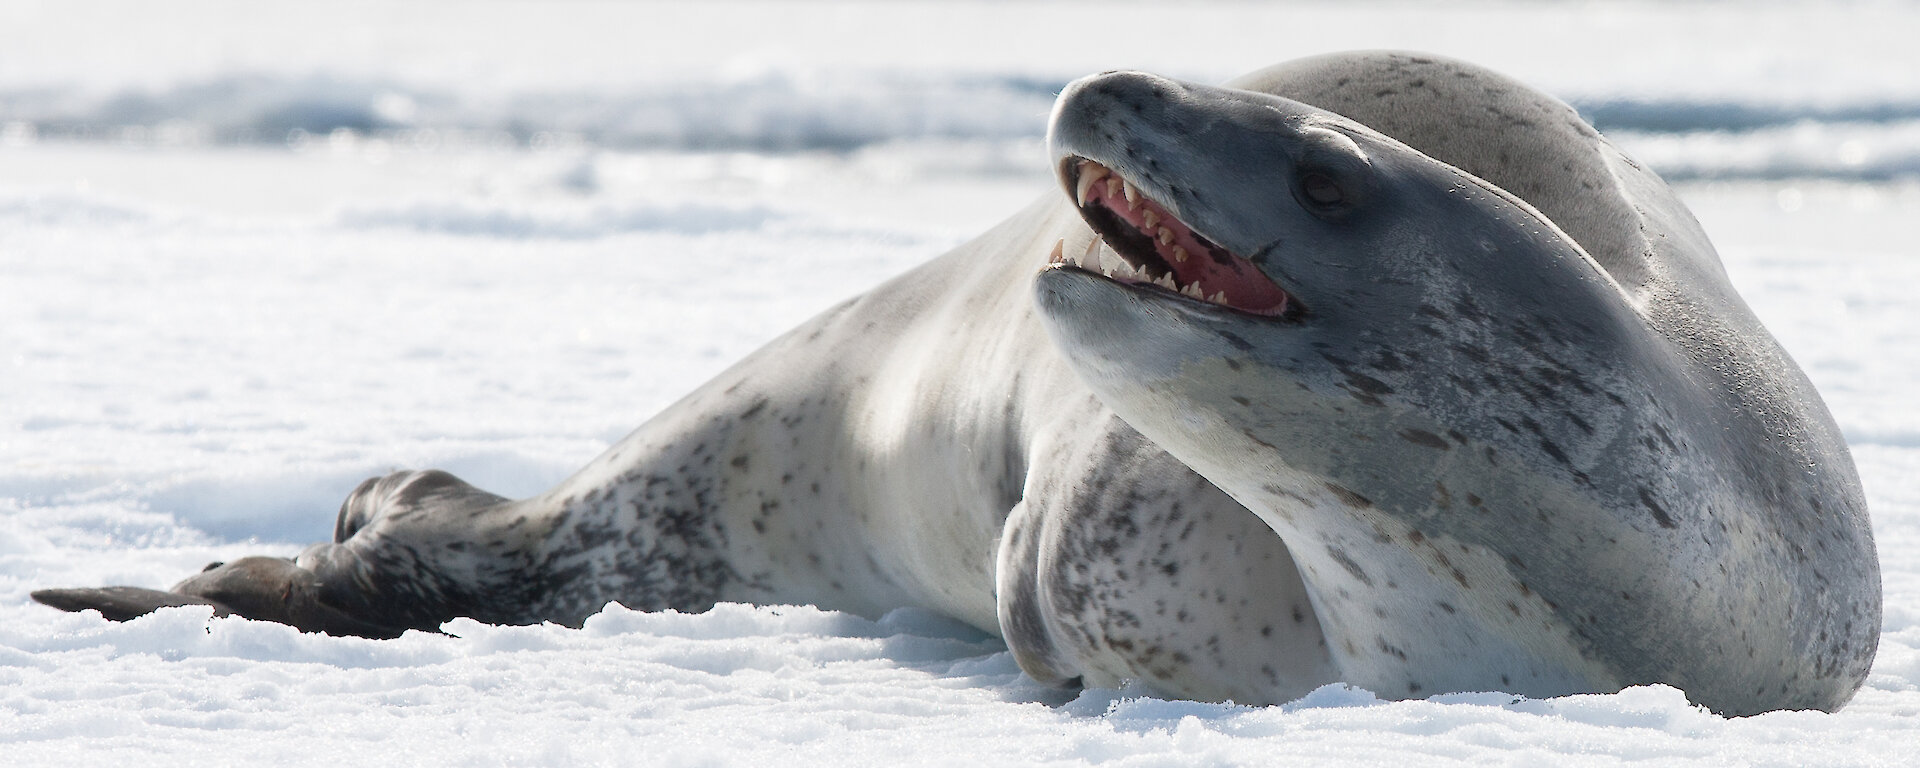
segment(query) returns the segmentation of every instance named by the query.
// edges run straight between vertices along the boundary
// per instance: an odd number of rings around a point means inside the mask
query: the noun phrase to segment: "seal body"
[[[1848,452],[1811,387],[1731,290],[1704,235],[1665,185],[1612,148],[1560,102],[1469,64],[1399,54],[1363,53],[1294,62],[1218,90],[1135,73],[1109,73],[1070,85],[1054,112],[1050,140],[1065,186],[976,240],[797,327],[657,416],[558,487],[532,499],[505,500],[435,471],[369,479],[343,505],[334,538],[296,556],[221,563],[171,589],[43,590],[41,602],[123,618],[181,602],[337,633],[386,636],[464,615],[495,623],[580,622],[610,601],[642,609],[702,610],[719,601],[805,603],[869,615],[905,605],[938,610],[1004,636],[1024,671],[1047,683],[1108,685],[1135,678],[1168,695],[1256,703],[1286,701],[1327,682],[1350,681],[1390,697],[1491,689],[1543,696],[1666,681],[1722,713],[1842,705],[1866,674],[1880,626],[1877,563]]]

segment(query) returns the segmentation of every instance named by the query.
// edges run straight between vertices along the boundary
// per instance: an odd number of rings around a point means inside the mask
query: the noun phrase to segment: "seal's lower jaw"
[[[1076,268],[1130,286],[1260,317],[1298,320],[1305,315],[1305,307],[1258,269],[1251,261],[1212,242],[1110,168],[1087,158],[1069,157],[1060,168],[1081,214],[1098,235],[1082,253],[1069,253],[1064,240],[1055,246],[1048,269]]]

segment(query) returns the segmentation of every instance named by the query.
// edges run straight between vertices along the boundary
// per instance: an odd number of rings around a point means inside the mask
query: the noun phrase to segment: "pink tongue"
[[[1202,240],[1187,226],[1151,199],[1141,197],[1130,204],[1122,194],[1110,194],[1108,184],[1104,180],[1093,184],[1088,203],[1102,205],[1128,224],[1151,238],[1158,254],[1174,271],[1174,280],[1182,286],[1196,284],[1203,295],[1209,297],[1224,292],[1226,305],[1252,314],[1279,315],[1286,310],[1290,297],[1247,260]],[[1149,213],[1155,222],[1148,226]],[[1169,236],[1160,235],[1164,229]]]

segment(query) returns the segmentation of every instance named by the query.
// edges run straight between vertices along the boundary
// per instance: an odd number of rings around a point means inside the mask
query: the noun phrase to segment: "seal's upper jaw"
[[[1048,268],[1078,268],[1123,283],[1264,317],[1299,319],[1306,310],[1298,301],[1259,270],[1251,261],[1220,246],[1171,213],[1168,206],[1149,197],[1140,187],[1098,161],[1072,155],[1064,160],[1059,171],[1081,214],[1098,235],[1083,249],[1067,249],[1064,240],[1055,247]]]

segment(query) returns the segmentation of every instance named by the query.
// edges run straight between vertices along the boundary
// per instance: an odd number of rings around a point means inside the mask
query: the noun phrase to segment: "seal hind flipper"
[[[247,557],[228,563],[217,563],[166,591],[127,586],[37,590],[30,596],[42,604],[72,612],[94,609],[111,621],[128,621],[168,606],[212,605],[216,616],[234,615],[286,624],[307,632],[378,638],[395,638],[408,629],[361,620],[321,601],[321,578],[285,558]]]
[[[39,603],[70,612],[97,610],[106,618],[113,621],[127,621],[165,607],[193,605],[212,605],[217,616],[232,615],[234,610],[215,601],[192,595],[132,586],[113,586],[97,588],[57,588],[31,591],[30,597]]]
[[[329,587],[323,577],[289,559],[257,556],[244,558],[212,567],[175,585],[173,592],[204,600],[242,617],[287,624],[307,632],[380,638],[397,637],[410,627],[375,622],[354,616],[324,600]]]
[[[333,542],[314,544],[295,558],[253,556],[211,565],[165,591],[130,586],[38,590],[31,595],[38,602],[67,611],[97,610],[112,621],[130,620],[165,607],[210,604],[220,616],[230,615],[291,625],[302,631],[389,639],[412,629],[437,632],[440,623],[458,616],[473,616],[501,623],[531,623],[513,606],[527,599],[525,586],[512,580],[514,569],[490,570],[460,541],[445,541],[450,532],[470,529],[443,526],[445,520],[461,521],[482,529],[487,513],[500,509],[507,499],[478,489],[443,471],[401,471],[362,482],[341,506]]]

